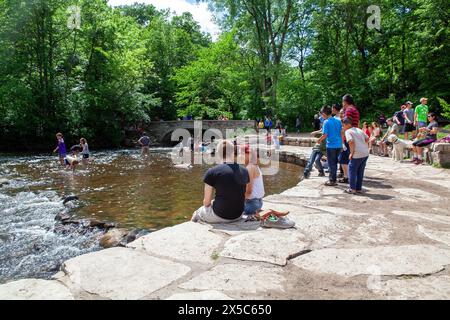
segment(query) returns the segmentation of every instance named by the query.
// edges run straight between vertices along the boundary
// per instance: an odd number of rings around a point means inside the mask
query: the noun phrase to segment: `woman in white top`
[[[263,175],[258,165],[259,155],[256,147],[251,149],[249,145],[245,145],[245,164],[248,171],[250,180],[246,188],[244,214],[251,220],[258,220],[262,217],[273,215],[279,217],[286,216],[289,212],[281,212],[270,209],[262,212],[263,200],[265,193],[263,178]]]
[[[260,212],[262,208],[263,203],[262,199],[265,193],[264,187],[263,176],[261,171],[258,165],[258,157],[257,150],[250,150],[250,146],[248,144],[245,148],[245,164],[248,171],[250,180],[246,188],[245,199],[246,197],[245,203],[244,214],[248,216],[254,216]]]

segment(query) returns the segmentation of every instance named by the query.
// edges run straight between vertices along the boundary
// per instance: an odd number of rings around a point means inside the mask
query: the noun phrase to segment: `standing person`
[[[301,128],[301,119],[299,114],[296,119],[296,123],[295,126],[298,134],[299,132],[300,134]]]
[[[381,115],[379,117],[378,122],[381,128],[384,128],[386,125],[386,118],[384,114],[382,112]]]
[[[368,143],[369,137],[360,129],[353,126],[353,121],[347,118],[343,120],[346,139],[350,147],[349,166],[349,180],[350,188],[345,191],[351,194],[362,193],[362,188],[365,168],[369,155]]]
[[[260,119],[259,124],[259,129],[264,129],[264,123],[262,119]]]
[[[276,151],[280,149],[280,141],[282,137],[281,128],[279,125],[274,131],[273,138],[274,143]]]
[[[85,138],[81,138],[80,141],[80,145],[82,148],[82,153],[81,151],[82,159],[82,163],[83,165],[87,165],[89,161],[89,156],[90,154],[88,144],[86,139]]]
[[[269,120],[268,116],[265,116],[264,124],[264,128],[267,130],[269,130],[270,126],[269,128]]]
[[[421,128],[427,127],[427,118],[429,111],[429,109],[427,105],[427,98],[424,97],[420,99],[421,104],[416,107],[415,109],[415,113],[414,124],[417,130]]]
[[[354,103],[354,99],[353,99],[352,95],[348,94],[345,94],[342,99],[342,103],[346,118],[352,119],[353,123],[352,122],[353,127],[359,128],[360,115],[358,110]]]
[[[267,118],[269,119],[268,125],[269,123],[268,129],[271,130],[273,126],[272,118],[271,117]]]
[[[404,135],[405,140],[409,140],[409,132],[411,132],[411,140],[415,139],[416,133],[414,123],[415,113],[414,109],[412,109],[413,104],[409,101],[408,100],[405,104],[406,108],[403,112],[405,120],[405,124]]]
[[[203,180],[205,184],[204,189],[204,193],[203,206],[194,212],[191,221],[196,222],[201,221],[209,223],[227,223],[235,221],[240,218],[244,210],[245,204],[245,196],[247,184],[250,180],[248,170],[243,166],[235,163],[235,155],[233,143],[227,140],[224,140],[218,143],[217,150],[218,154],[222,157],[223,163],[209,169],[204,176]]]
[[[56,134],[57,142],[57,146],[53,151],[53,153],[58,152],[60,164],[64,166],[65,162],[64,160],[67,154],[66,149],[66,148],[62,133],[58,133]]]
[[[332,113],[333,115],[336,119],[341,121],[342,119],[341,120],[340,110],[343,108],[338,104],[333,104],[332,107]]]
[[[313,125],[314,131],[317,131],[321,129],[321,123],[319,117],[319,115],[317,114],[314,115]]]
[[[429,145],[437,140],[438,126],[436,119],[436,113],[429,113],[428,118],[430,121],[429,126],[419,129],[420,132],[426,132],[426,135],[424,139],[416,140],[418,141],[413,142],[413,150],[414,154],[413,161],[417,166],[423,162],[422,159],[423,148]]]
[[[342,149],[338,157],[338,162],[341,170],[342,167],[342,179],[341,177],[337,182],[347,184],[349,180],[348,179],[348,168],[349,162],[350,148],[348,142],[347,142],[344,129],[342,128],[341,134],[343,143],[342,145]]]
[[[141,147],[141,156],[148,156],[149,152],[149,149],[150,139],[147,135],[146,132],[143,132],[141,137],[138,141]]]
[[[321,113],[325,120],[322,131],[324,135],[318,140],[318,144],[319,143],[326,139],[327,157],[328,164],[330,172],[329,179],[325,184],[327,186],[336,186],[337,176],[337,172],[338,156],[341,151],[343,142],[341,134],[342,128],[341,122],[332,116],[332,112],[330,106],[325,106],[321,109]]]
[[[404,112],[405,108],[406,110],[406,105],[402,105],[400,110],[394,113],[393,117],[394,121],[399,127],[399,134],[404,134],[405,121]]]

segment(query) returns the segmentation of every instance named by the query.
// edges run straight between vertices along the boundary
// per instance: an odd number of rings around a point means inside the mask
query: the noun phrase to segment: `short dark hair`
[[[145,136],[146,134],[146,132],[144,132],[143,131],[142,136]]]
[[[327,115],[331,115],[332,113],[331,108],[328,106],[326,105],[322,107],[320,112]]]
[[[351,94],[345,94],[342,99],[343,101],[347,102],[347,103],[352,105],[354,104],[354,100]]]
[[[387,121],[392,122],[393,122],[393,118],[389,118],[385,121],[389,122]]]
[[[342,108],[343,107],[339,104],[334,104],[333,103],[332,108],[338,110],[336,111],[340,111]]]
[[[428,116],[433,118],[435,121],[437,117],[435,113],[434,112],[430,112],[429,111]]]
[[[352,125],[353,123],[352,118],[348,117],[345,117],[342,122],[344,123],[342,124],[347,124]]]

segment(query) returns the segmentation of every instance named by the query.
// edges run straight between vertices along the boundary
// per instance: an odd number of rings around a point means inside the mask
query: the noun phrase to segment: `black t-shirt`
[[[404,125],[405,121],[403,111],[398,111],[394,113],[394,117],[397,117],[398,120],[400,125]]]
[[[216,193],[214,202],[213,203],[213,210],[221,218],[232,220],[240,217],[244,209],[246,185],[249,183],[249,175],[246,168],[238,164],[221,164],[209,169],[206,173],[203,180],[205,183],[215,188]]]

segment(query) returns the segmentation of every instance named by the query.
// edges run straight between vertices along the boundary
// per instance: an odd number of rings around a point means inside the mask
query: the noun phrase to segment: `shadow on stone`
[[[364,185],[368,187],[379,189],[391,189],[393,188],[392,185],[386,184],[382,182],[387,181],[383,179],[378,179],[370,178],[368,179],[364,179]],[[379,181],[376,181],[377,180]]]
[[[396,198],[393,196],[385,195],[381,194],[365,193],[358,196],[364,197],[371,198],[369,199],[376,200],[390,200]]]

